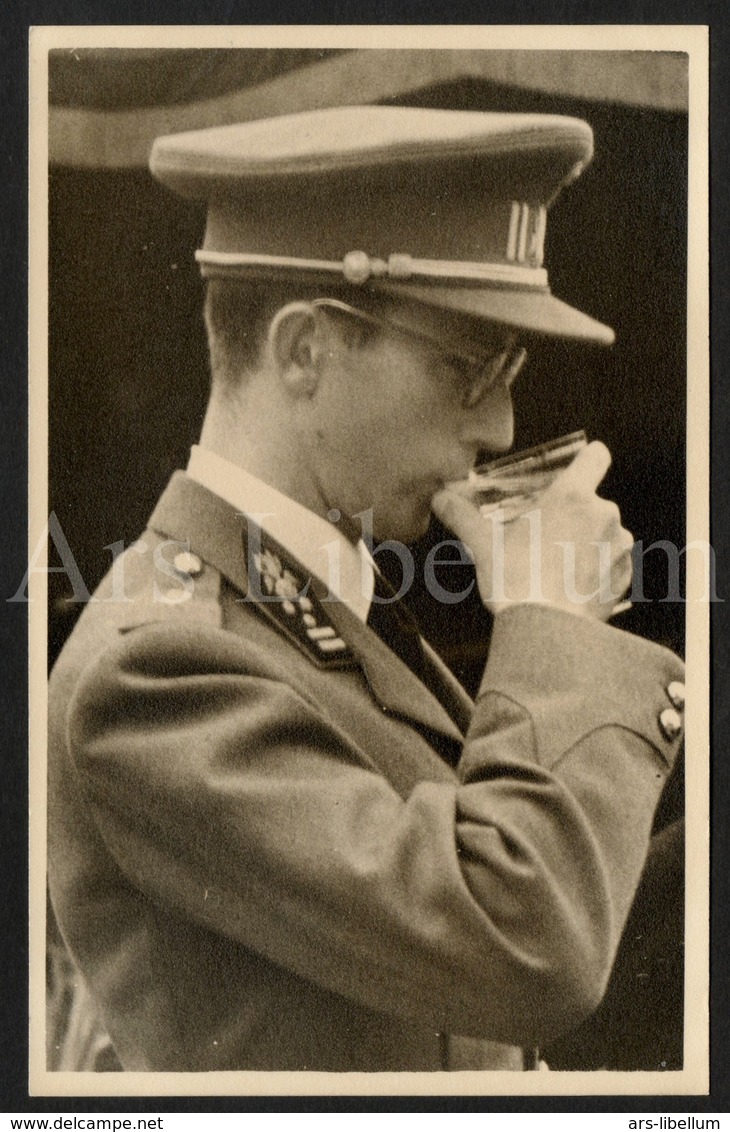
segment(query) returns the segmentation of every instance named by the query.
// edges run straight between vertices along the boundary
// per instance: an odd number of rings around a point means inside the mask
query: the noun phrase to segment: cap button
[[[371,263],[369,255],[363,251],[351,251],[344,256],[343,263],[343,273],[346,280],[353,284],[361,284],[367,281],[371,274]]]
[[[686,696],[684,683],[677,681],[673,681],[667,686],[666,691],[669,698],[673,706],[679,711],[684,710]]]
[[[196,576],[202,573],[203,567],[202,561],[197,555],[190,552],[185,551],[179,553],[174,557],[173,564],[175,570],[181,574],[186,574],[190,576]]]
[[[678,712],[672,708],[667,708],[660,714],[659,719],[660,727],[666,739],[672,742],[682,732],[682,719]]]

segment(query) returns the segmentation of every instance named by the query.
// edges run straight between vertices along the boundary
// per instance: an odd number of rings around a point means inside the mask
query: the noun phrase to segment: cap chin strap
[[[548,287],[548,272],[543,268],[520,265],[420,259],[400,253],[390,255],[387,260],[371,257],[363,251],[351,251],[340,261],[315,260],[292,257],[233,252],[225,252],[203,249],[196,251],[195,256],[204,276],[242,276],[256,268],[274,271],[287,270],[341,276],[350,284],[361,285],[371,280],[402,281],[427,280],[481,282],[544,290]]]

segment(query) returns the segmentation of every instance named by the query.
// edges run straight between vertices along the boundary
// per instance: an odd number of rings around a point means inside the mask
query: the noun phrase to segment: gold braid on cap
[[[340,261],[312,260],[292,257],[207,250],[196,250],[195,257],[204,276],[240,276],[252,269],[286,270],[343,276],[349,284],[361,285],[372,279],[383,279],[391,281],[442,280],[494,283],[543,290],[548,286],[547,271],[543,268],[522,265],[419,259],[403,253],[391,254],[387,260],[373,257],[362,251],[351,251]]]

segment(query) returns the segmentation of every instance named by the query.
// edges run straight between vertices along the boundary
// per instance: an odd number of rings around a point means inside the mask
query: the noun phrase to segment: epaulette
[[[118,631],[125,632],[147,625],[161,622],[190,623],[213,626],[221,625],[222,613],[219,600],[221,579],[219,571],[190,551],[182,550],[167,564],[164,572],[150,574],[147,568],[137,567],[139,574],[134,577],[136,563],[132,560],[129,573],[133,576],[126,594],[127,600],[121,604],[117,624]],[[134,546],[128,553],[131,559]]]
[[[251,550],[244,536],[244,549],[248,564],[248,592],[245,600],[270,621],[318,667],[328,669],[349,669],[359,667],[359,662],[328,617],[326,606],[319,596],[316,580],[302,575],[302,567],[284,548],[262,530],[256,528],[258,549]]]

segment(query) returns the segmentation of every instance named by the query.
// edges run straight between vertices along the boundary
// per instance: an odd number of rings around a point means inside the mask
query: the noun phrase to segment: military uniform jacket
[[[292,600],[302,576],[281,547],[248,552],[246,523],[232,507],[181,473],[176,473],[140,542],[129,549],[86,608],[51,677],[49,740],[49,880],[56,917],[126,1070],[420,1070],[522,1066],[517,1047],[533,1047],[580,1022],[599,1002],[643,864],[656,802],[678,744],[660,724],[670,706],[667,689],[683,672],[673,653],[612,627],[539,606],[520,606],[499,615],[476,703],[442,670],[451,700],[449,713],[375,634],[345,606],[311,585],[306,601]],[[188,577],[176,578],[172,564],[183,549]]]

